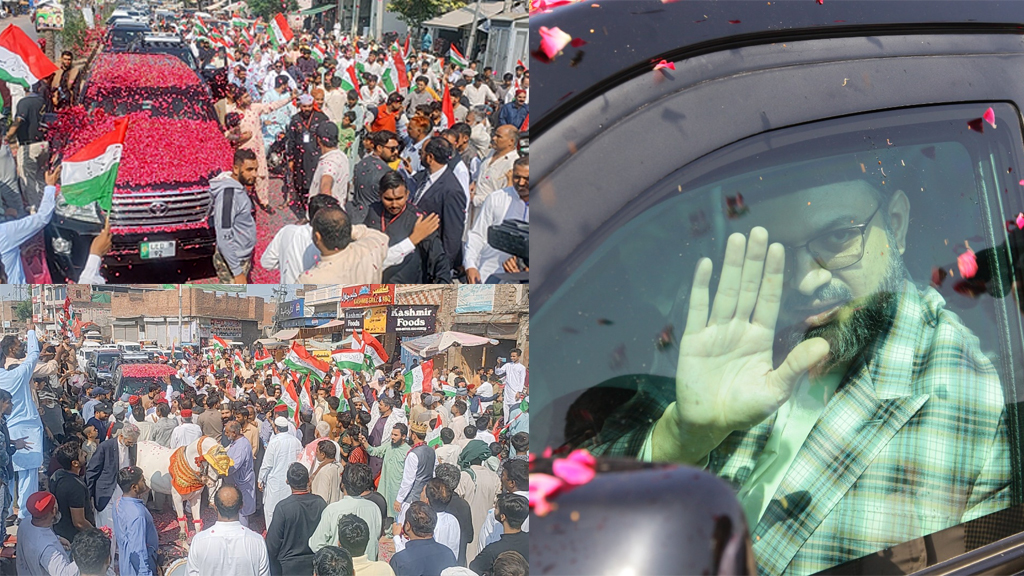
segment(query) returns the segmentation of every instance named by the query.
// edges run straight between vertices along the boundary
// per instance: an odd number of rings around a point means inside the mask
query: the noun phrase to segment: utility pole
[[[477,23],[479,19],[481,0],[476,0],[475,5],[473,18],[471,24],[471,29],[466,51],[465,56],[470,63],[474,60],[473,56],[473,52],[477,30]]]
[[[184,342],[182,330],[182,287],[180,283],[178,286],[178,338],[179,348]]]
[[[358,34],[358,24],[360,12],[360,0],[353,0],[353,12],[351,30],[351,34],[354,39]]]

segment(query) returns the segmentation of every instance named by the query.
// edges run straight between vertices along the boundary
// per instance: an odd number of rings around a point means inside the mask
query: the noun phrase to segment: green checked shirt
[[[786,470],[772,480],[763,513],[751,532],[761,574],[810,574],[1005,508],[1010,505],[1011,463],[1004,396],[996,370],[980,349],[978,339],[949,311],[940,295],[929,287],[921,291],[908,281],[900,297],[893,325],[847,373],[845,379],[820,413]],[[675,387],[671,378],[649,377],[641,384],[637,394],[611,417],[589,447],[601,455],[640,456],[654,423],[674,399]],[[775,415],[749,430],[734,432],[708,456],[707,469],[747,492],[756,487],[748,483],[771,436],[776,419]]]

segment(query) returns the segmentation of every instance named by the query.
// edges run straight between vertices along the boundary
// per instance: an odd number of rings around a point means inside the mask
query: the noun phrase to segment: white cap
[[[279,416],[274,421],[275,426],[279,428],[288,428],[288,421],[286,418]]]

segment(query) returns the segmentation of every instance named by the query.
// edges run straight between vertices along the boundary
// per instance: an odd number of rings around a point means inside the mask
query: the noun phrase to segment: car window
[[[688,462],[705,468],[732,483],[749,520],[760,567],[769,573],[812,573],[1021,503],[1016,406],[1024,377],[1021,321],[1024,165],[1019,112],[1008,104],[994,102],[895,110],[820,121],[750,137],[684,166],[648,191],[631,191],[636,199],[583,247],[576,270],[533,317],[534,337],[546,350],[532,401],[542,413],[530,429],[542,445],[564,450],[583,446],[603,455]]]

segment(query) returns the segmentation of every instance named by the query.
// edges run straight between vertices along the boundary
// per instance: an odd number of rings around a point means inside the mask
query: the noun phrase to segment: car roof
[[[616,85],[649,72],[660,59],[672,61],[729,48],[780,41],[848,36],[870,36],[900,34],[993,32],[1021,34],[1024,15],[1018,3],[989,0],[930,0],[880,3],[872,0],[775,1],[761,0],[714,1],[698,0],[673,1],[651,0],[587,0],[530,15],[530,66],[535,84],[531,130],[534,136],[566,113]],[[573,37],[577,46],[569,45],[550,63],[539,51],[541,27],[558,27]]]

